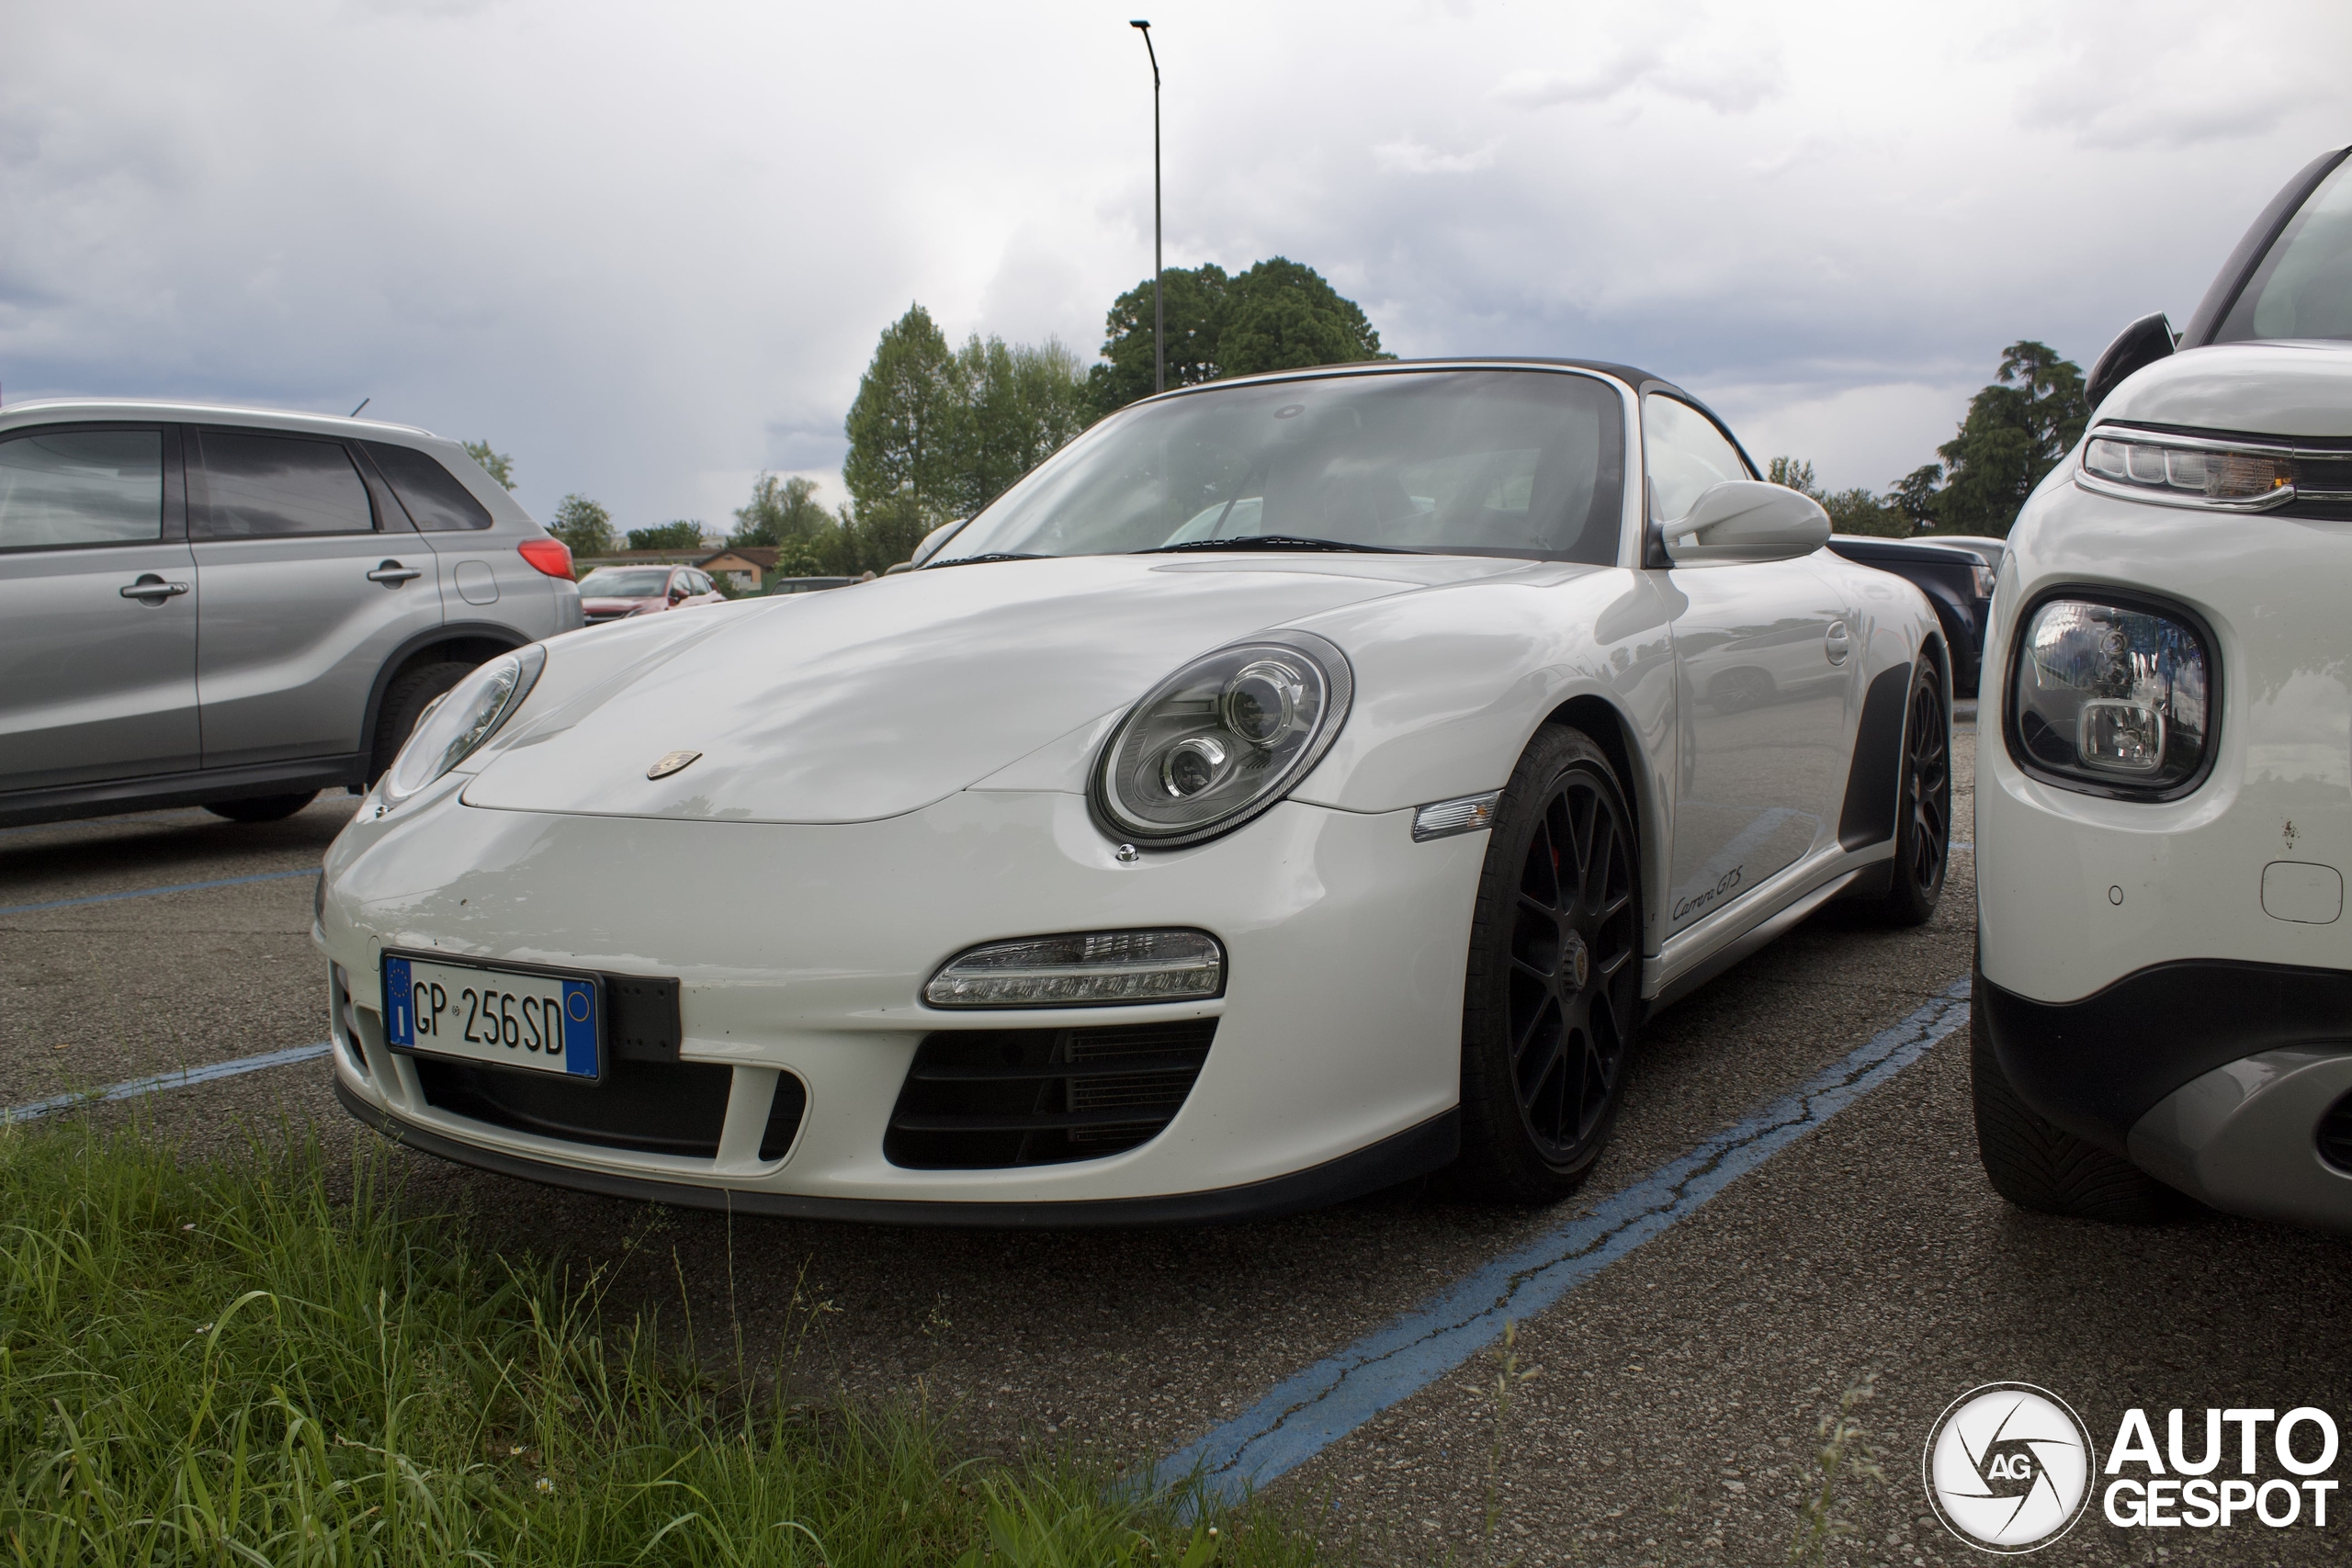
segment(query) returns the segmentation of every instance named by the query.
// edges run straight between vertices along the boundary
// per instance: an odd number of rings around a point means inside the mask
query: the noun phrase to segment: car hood
[[[525,726],[463,792],[466,804],[481,807],[636,817],[802,823],[862,821],[899,815],[934,802],[1132,703],[1190,658],[1244,636],[1350,604],[1526,570],[1525,561],[1451,557],[1317,555],[1187,558],[1115,556],[976,564],[912,571],[847,589],[738,606],[724,628],[519,721]],[[658,781],[645,775],[656,759],[682,750],[702,753],[692,764]],[[567,652],[561,641],[550,646],[550,677]]]
[[[662,603],[664,595],[635,598],[600,596],[582,596],[582,609],[590,613],[605,613],[625,612]]]
[[[2097,411],[2097,419],[2225,432],[2297,437],[2352,437],[2352,342],[2307,341],[2224,344],[2183,351],[2142,368],[2125,380]]]

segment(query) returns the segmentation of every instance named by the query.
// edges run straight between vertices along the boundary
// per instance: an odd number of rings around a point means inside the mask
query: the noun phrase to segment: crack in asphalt
[[[1969,1021],[1969,980],[1963,976],[1917,1010],[1766,1108],[1708,1138],[1685,1154],[1534,1240],[1485,1265],[1419,1307],[1276,1385],[1250,1410],[1159,1461],[1147,1483],[1197,1483],[1208,1493],[1234,1501],[1296,1467],[1399,1402],[1437,1381],[1501,1337],[1507,1322],[1532,1316],[1697,1210],[1727,1187],[1898,1074]]]

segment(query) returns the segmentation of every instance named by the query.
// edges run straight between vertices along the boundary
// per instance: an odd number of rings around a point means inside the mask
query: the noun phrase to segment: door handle
[[[1825,636],[1825,652],[1829,662],[1834,666],[1843,664],[1850,651],[1850,638],[1846,624],[1841,620],[1831,623]]]
[[[423,574],[420,569],[405,568],[399,560],[388,559],[366,573],[367,580],[395,589]]]
[[[140,600],[153,608],[167,598],[187,593],[191,589],[187,582],[167,581],[156,574],[149,573],[141,576],[132,583],[118,589],[122,598]]]

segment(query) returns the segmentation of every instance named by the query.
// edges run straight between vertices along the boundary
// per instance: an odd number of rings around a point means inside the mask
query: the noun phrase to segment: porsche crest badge
[[[679,773],[695,761],[703,754],[696,750],[673,750],[662,755],[647,769],[646,777],[650,780],[656,780]]]

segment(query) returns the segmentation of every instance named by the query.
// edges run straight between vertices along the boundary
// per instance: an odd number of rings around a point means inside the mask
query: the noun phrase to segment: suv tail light
[[[569,581],[574,578],[571,553],[564,543],[551,536],[525,540],[518,547],[518,552],[528,564],[545,575]]]

